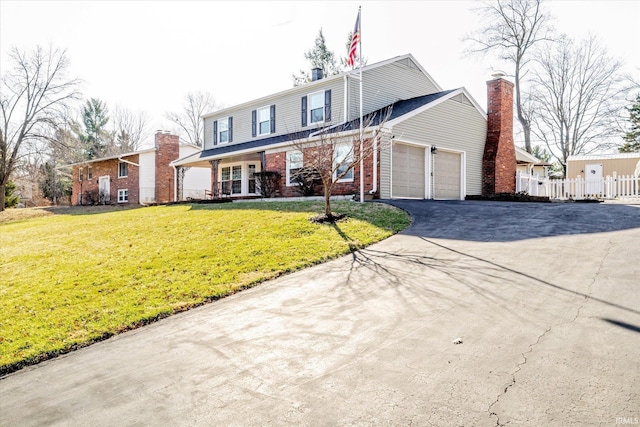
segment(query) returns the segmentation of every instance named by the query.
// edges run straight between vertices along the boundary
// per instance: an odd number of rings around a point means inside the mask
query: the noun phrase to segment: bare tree
[[[69,63],[65,51],[52,48],[46,49],[39,47],[27,52],[13,48],[9,54],[14,67],[6,74],[0,78],[0,211],[4,209],[5,187],[16,165],[23,142],[41,138],[47,128],[55,127],[61,114],[65,111],[70,101],[76,99],[78,95],[76,88],[79,80],[67,77]]]
[[[568,155],[583,154],[612,147],[614,143],[612,137],[615,133],[614,121],[620,110],[623,90],[620,61],[609,56],[605,48],[593,36],[580,43],[575,43],[567,37],[563,37],[543,54],[539,61],[540,68],[534,79],[535,86],[532,92],[535,106],[533,119],[535,135],[543,141],[566,170],[566,162]]]
[[[139,112],[135,113],[124,107],[117,105],[112,115],[114,147],[119,154],[131,152],[138,150],[145,138],[149,136],[148,120],[147,115],[143,112]]]
[[[527,152],[532,153],[531,138],[531,124],[523,107],[522,84],[527,73],[527,64],[531,59],[532,48],[537,44],[551,39],[550,17],[543,11],[542,0],[496,0],[485,4],[480,10],[488,24],[466,38],[472,45],[467,52],[484,54],[491,53],[496,53],[501,59],[513,64],[516,101],[515,103],[518,120],[522,127],[525,141],[525,148]]]
[[[202,115],[215,110],[217,107],[214,96],[207,92],[191,92],[186,95],[182,112],[167,112],[167,118],[178,125],[183,133],[186,135],[186,138],[191,144],[202,147],[203,143],[204,132]]]
[[[363,118],[363,130],[361,139],[357,121],[351,122],[352,126],[348,124],[318,130],[308,138],[301,140],[297,140],[292,144],[303,155],[303,165],[300,169],[300,173],[312,173],[322,181],[325,210],[325,219],[330,221],[335,218],[331,210],[330,199],[337,184],[346,177],[355,177],[355,170],[361,162],[370,157],[376,152],[391,144],[390,138],[381,138],[384,126],[391,114],[391,107],[381,112],[373,113]]]

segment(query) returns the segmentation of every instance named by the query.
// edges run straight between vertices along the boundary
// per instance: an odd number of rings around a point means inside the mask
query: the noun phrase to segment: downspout
[[[372,189],[369,194],[375,195],[377,191],[377,166],[378,160],[377,147],[377,143],[378,137],[374,138],[372,143],[373,145],[373,180]]]
[[[348,76],[346,72],[343,77],[344,83],[344,96],[343,117],[343,122],[347,123],[348,119]]]

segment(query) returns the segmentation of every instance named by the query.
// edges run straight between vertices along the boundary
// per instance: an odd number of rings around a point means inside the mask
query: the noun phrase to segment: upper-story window
[[[324,92],[318,92],[309,95],[309,122],[312,123],[320,122],[324,121]]]
[[[262,135],[270,133],[270,122],[269,107],[265,107],[257,110],[258,126],[258,131],[259,135]]]
[[[83,180],[83,168],[79,168],[79,173],[78,178],[79,176],[79,181],[82,182]]]
[[[118,169],[118,177],[127,177],[128,175],[128,164],[124,162],[119,162]]]
[[[275,104],[267,106],[252,111],[252,135],[253,137],[265,135],[275,133],[276,129],[275,122]]]
[[[92,168],[90,165],[88,168],[87,175],[87,179],[91,180],[92,178]]]
[[[309,94],[309,95],[302,97],[301,108],[301,124],[304,128],[308,124],[327,122],[331,121],[331,90],[325,90]]]
[[[233,117],[229,116],[224,118],[219,119],[213,122],[213,144],[216,145],[219,143],[223,144],[224,143],[232,142],[233,138]]]
[[[228,118],[226,118],[218,120],[219,142],[220,143],[224,143],[228,142],[228,133],[229,129],[228,124]]]

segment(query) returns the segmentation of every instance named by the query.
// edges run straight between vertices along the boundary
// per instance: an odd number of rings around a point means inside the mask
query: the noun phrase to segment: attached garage
[[[398,143],[393,145],[392,152],[392,196],[395,198],[425,198],[425,147],[415,146]]]
[[[462,154],[458,153],[439,150],[433,157],[433,188],[434,190],[433,199],[460,199],[462,186]]]

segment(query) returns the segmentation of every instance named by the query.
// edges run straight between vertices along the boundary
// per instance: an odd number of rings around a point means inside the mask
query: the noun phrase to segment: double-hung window
[[[233,117],[230,116],[213,121],[213,145],[228,143],[232,142],[233,138]]]
[[[309,95],[309,123],[315,123],[324,121],[324,91],[320,91]]]
[[[125,162],[119,162],[118,169],[118,177],[120,178],[129,176],[128,175],[128,164]]]
[[[303,153],[300,151],[288,151],[286,154],[286,182],[288,186],[297,184],[296,178],[297,174],[303,166]]]
[[[331,89],[315,92],[302,97],[301,102],[301,126],[305,127],[312,124],[332,121],[331,120]]]
[[[275,104],[252,110],[251,114],[252,116],[252,137],[274,134],[276,131],[276,125],[275,120],[276,108]]]
[[[224,143],[229,142],[229,118],[227,117],[228,118],[219,119],[218,122],[218,135],[219,133],[218,142],[220,143]]]
[[[265,107],[257,110],[258,130],[258,134],[261,135],[270,134],[270,107]]]
[[[342,181],[350,181],[354,180],[353,169],[351,166],[353,162],[353,146],[350,144],[339,144],[335,146],[334,153],[334,164],[335,176],[336,178],[340,177],[344,172],[346,174],[339,179]]]

